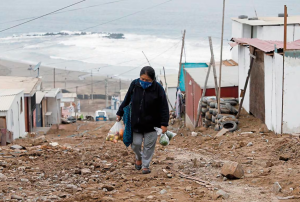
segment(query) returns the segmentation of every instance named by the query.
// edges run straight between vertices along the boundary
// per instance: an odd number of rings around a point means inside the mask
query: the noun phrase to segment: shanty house
[[[0,131],[1,129],[0,135],[0,137],[2,133],[2,140],[6,143],[18,138],[26,136],[25,135],[25,120],[24,99],[24,95],[23,90],[19,89],[0,89]],[[1,141],[1,136],[0,138],[0,143]]]
[[[300,84],[300,40],[287,43],[287,50],[283,52],[283,42],[279,41],[265,41],[257,39],[235,38],[231,40],[238,43],[239,61],[239,89],[244,89],[245,83],[250,66],[250,60],[253,59],[253,64],[250,76],[248,87],[246,90],[243,107],[247,112],[252,114],[263,121],[267,125],[268,129],[273,131],[278,134],[285,133],[300,133],[300,123],[297,119],[297,117],[300,112],[300,105],[299,107],[300,95],[297,89]]]
[[[22,89],[24,93],[24,103],[25,123],[25,131],[28,132],[33,132],[35,111],[36,109],[36,91],[40,90],[42,87],[42,83],[41,79],[37,78],[27,77],[22,77],[4,76],[0,76],[0,89]]]
[[[186,126],[190,128],[195,128],[196,126],[198,105],[200,100],[202,96],[203,91],[208,70],[207,66],[206,68],[189,68],[185,69],[186,75],[185,79],[186,93]],[[222,70],[222,80],[221,97],[223,98],[227,97],[238,98],[238,64],[232,60],[229,61],[223,61]],[[208,82],[206,88],[206,92],[205,96],[216,96],[215,89],[215,84],[214,79],[213,70],[212,68],[209,75]],[[217,78],[219,75],[219,64],[216,64]]]
[[[189,69],[202,68],[206,68],[208,67],[207,63],[182,63],[181,66],[179,73],[179,88],[181,92],[185,92],[186,88],[185,90],[185,83],[186,85],[185,78],[185,73],[184,69]]]
[[[166,92],[168,96],[169,102],[169,108],[170,110],[175,107],[176,98],[176,94],[178,86],[178,75],[176,74],[172,74],[170,75],[166,75],[167,88]],[[164,88],[165,89],[166,89],[164,76],[160,76],[159,78]],[[172,108],[171,106],[172,104]]]
[[[232,38],[255,38],[263,40],[270,40],[281,41],[284,37],[284,19],[283,15],[279,15],[280,17],[267,17],[249,18],[246,16],[241,16],[237,18],[232,18]],[[287,19],[287,41],[290,42],[300,39],[300,16],[288,16]],[[233,47],[232,54],[232,59],[238,62],[238,46]]]

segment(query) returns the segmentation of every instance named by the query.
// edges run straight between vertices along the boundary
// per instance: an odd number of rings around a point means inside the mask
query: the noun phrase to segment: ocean
[[[216,61],[220,59],[222,0],[153,0],[149,1],[133,0],[86,0],[86,1],[57,13],[31,22],[6,31],[0,32],[0,59],[17,61],[34,65],[41,61],[44,66],[70,70],[76,70],[115,78],[130,79],[138,77],[140,68],[148,64],[143,52],[144,52],[150,63],[159,74],[164,66],[167,74],[177,73],[179,64],[182,32],[186,29],[186,41],[183,62],[209,62],[210,54],[208,36],[212,37]],[[226,0],[226,6],[223,59],[231,59],[231,53],[228,43],[231,38],[231,17],[236,17],[240,15],[247,15],[255,18],[255,10],[259,16],[275,16],[283,12],[284,4],[288,6],[289,15],[299,15],[300,5],[298,0]],[[7,1],[1,0],[0,5],[0,31],[30,19],[50,12],[80,1],[81,0],[13,0]]]

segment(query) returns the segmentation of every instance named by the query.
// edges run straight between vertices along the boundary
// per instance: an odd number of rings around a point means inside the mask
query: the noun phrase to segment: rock
[[[22,200],[23,200],[23,197],[17,195],[13,195],[12,194],[11,199]]]
[[[20,181],[23,182],[28,182],[29,180],[25,178],[21,178]]]
[[[165,194],[167,191],[164,189],[160,191],[160,194]]]
[[[280,191],[281,193],[282,188],[279,183],[280,182],[275,182],[272,188],[273,193],[278,194]]]
[[[129,155],[128,151],[124,151],[122,154],[122,156],[128,156]]]
[[[46,142],[47,142],[45,135],[43,135],[37,138],[33,139],[32,143],[34,147],[35,146],[40,145]]]
[[[81,170],[81,174],[84,175],[92,173],[91,172],[91,170],[86,168],[82,169]]]
[[[103,202],[112,202],[116,200],[110,197],[102,197],[100,201]]]
[[[240,142],[239,143],[239,147],[241,148],[246,146],[246,143],[242,141]]]
[[[150,200],[154,199],[154,196],[151,195],[146,198],[146,199]]]
[[[74,190],[78,188],[77,186],[72,184],[68,184],[66,188],[69,189],[74,189]]]
[[[228,180],[226,176],[225,178],[224,176],[223,181],[227,181]]]
[[[222,190],[219,190],[215,193],[219,196],[220,196],[224,199],[228,199],[229,198],[229,194],[226,192]]]
[[[198,134],[196,132],[192,132],[191,135],[192,137],[196,137]]]
[[[1,173],[0,174],[0,181],[4,181],[7,180],[7,176]]]
[[[274,166],[274,164],[270,161],[266,162],[265,168],[266,166],[266,168]]]
[[[212,167],[218,167],[216,168],[221,167],[222,167],[222,162],[216,161],[213,160],[212,163]]]
[[[235,162],[228,162],[224,164],[221,170],[221,174],[226,177],[232,179],[236,178],[239,179],[243,177],[244,175],[244,171],[242,167],[239,163]]]
[[[280,156],[279,159],[279,160],[286,161],[287,161],[291,158],[289,154],[284,154]]]
[[[172,174],[167,174],[168,179],[169,178],[172,178],[173,177]]]
[[[81,174],[81,170],[80,169],[76,169],[75,172],[75,174]]]
[[[108,190],[109,191],[113,191],[114,190],[114,186],[107,184],[105,184],[101,186],[101,189],[105,189],[104,188]]]
[[[253,143],[251,142],[250,141],[247,145],[248,147],[253,146]]]
[[[26,148],[22,146],[18,145],[14,145],[10,147],[10,149],[15,150],[25,150]]]
[[[190,186],[188,186],[184,189],[187,191],[192,191],[192,187]]]

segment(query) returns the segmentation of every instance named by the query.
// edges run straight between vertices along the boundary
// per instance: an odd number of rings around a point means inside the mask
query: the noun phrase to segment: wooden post
[[[55,87],[55,67],[54,69],[54,89]]]
[[[218,98],[218,87],[217,76],[215,64],[214,54],[213,50],[212,39],[213,38],[209,37],[209,41],[211,53],[211,61],[213,68],[214,77],[215,85],[215,90],[216,98]]]
[[[283,64],[283,69],[282,86],[282,105],[281,122],[281,134],[283,134],[283,117],[284,101],[284,82],[285,68],[284,64],[285,58],[285,53],[287,49],[287,18],[288,14],[287,11],[287,7],[285,4],[284,9],[284,47]]]
[[[168,88],[166,78],[165,72],[165,68],[163,67],[164,74],[164,78],[166,87],[165,94],[166,92],[167,99],[172,109],[173,111],[174,109],[169,99],[168,94]]]
[[[287,7],[285,4],[284,9],[284,52],[287,48]]]
[[[222,25],[222,30],[221,45],[220,63],[219,78],[219,84],[218,99],[218,113],[221,114],[220,104],[221,90],[221,84],[222,68],[222,61],[223,57],[222,59],[223,53],[223,46],[224,30],[224,23],[225,7],[225,0],[223,0],[223,10]]]
[[[75,105],[76,105],[75,108],[75,117],[77,123],[77,111],[78,97],[77,93],[78,91],[78,86],[76,86],[76,92]]]
[[[205,81],[204,87],[203,89],[201,98],[198,105],[197,114],[196,126],[195,124],[196,128],[197,127],[199,123],[201,111],[202,106],[202,102],[204,95],[205,97],[206,92],[206,88],[210,72],[212,65],[212,58],[209,66],[208,69],[208,70]],[[203,125],[202,120],[201,122],[201,128]]]
[[[239,118],[241,111],[241,110],[244,100],[246,93],[247,88],[250,77],[254,62],[255,58],[256,57],[251,57],[251,59],[250,68],[248,72],[248,76],[247,76],[245,84],[242,98],[241,102],[239,106],[238,113],[236,117],[237,118]],[[253,51],[253,55],[256,56],[256,48],[254,48]]]
[[[182,40],[182,44],[181,53],[179,66],[178,81],[178,86],[180,82],[180,74],[181,70],[182,60],[183,51],[185,43],[185,37],[186,31],[185,29],[183,35]]]

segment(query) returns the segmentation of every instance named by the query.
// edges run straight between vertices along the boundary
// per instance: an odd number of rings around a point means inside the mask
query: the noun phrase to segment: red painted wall
[[[200,99],[201,99],[202,93],[203,90],[201,88],[192,78],[189,74],[189,73],[186,72],[185,84],[186,92],[186,113],[189,118],[194,126],[195,126],[197,117],[198,104]],[[238,87],[233,87],[222,87],[221,90],[221,98],[230,97],[238,98]],[[207,89],[206,91],[206,95],[204,96],[215,96],[215,90],[214,88],[212,89]]]
[[[28,132],[29,132],[29,123],[28,114],[29,116],[28,109],[28,97],[25,97],[24,100],[25,102],[24,103],[25,111],[24,109],[25,114],[24,112],[25,120],[25,131]]]

